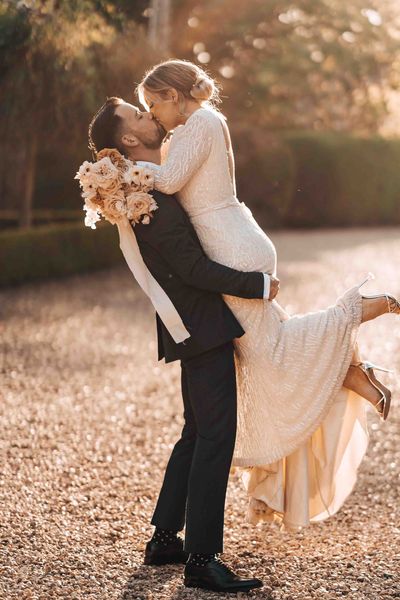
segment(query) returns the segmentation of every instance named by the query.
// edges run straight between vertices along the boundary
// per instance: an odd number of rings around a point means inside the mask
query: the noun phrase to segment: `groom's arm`
[[[157,250],[175,273],[179,275],[185,283],[194,287],[223,294],[227,294],[244,298],[267,298],[269,294],[269,277],[259,272],[248,272],[238,271],[209,259],[203,250],[197,238],[193,233],[193,226],[176,199],[158,192],[156,196],[156,200],[160,208],[156,210],[152,219],[148,225],[141,224],[136,226],[138,237]],[[167,203],[160,207],[162,202]],[[236,243],[233,238],[232,243]]]

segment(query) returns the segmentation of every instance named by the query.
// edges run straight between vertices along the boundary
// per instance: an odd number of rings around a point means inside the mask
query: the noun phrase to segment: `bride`
[[[391,392],[377,380],[371,363],[361,362],[356,338],[360,324],[387,312],[400,313],[400,304],[389,295],[361,296],[359,289],[366,280],[346,291],[332,306],[320,311],[291,316],[275,300],[268,302],[223,296],[246,333],[234,341],[238,394],[238,427],[232,466],[238,469],[249,498],[247,520],[254,524],[262,520],[278,522],[283,530],[298,530],[312,522],[322,520],[336,513],[354,487],[358,467],[366,451],[369,437],[366,414],[366,399],[374,406],[383,420],[388,416]],[[211,259],[239,270],[265,272],[276,276],[277,256],[273,243],[255,221],[250,211],[236,196],[233,154],[229,131],[224,116],[213,106],[219,95],[215,83],[199,66],[180,60],[170,60],[156,66],[146,74],[137,91],[142,103],[167,131],[174,130],[163,165],[153,165],[156,188],[168,194],[175,194],[190,217],[205,251]]]

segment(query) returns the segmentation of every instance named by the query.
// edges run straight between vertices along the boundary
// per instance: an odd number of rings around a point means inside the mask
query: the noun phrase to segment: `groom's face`
[[[150,112],[141,112],[135,105],[124,102],[117,106],[115,113],[122,119],[120,131],[121,138],[124,144],[130,146],[132,140],[134,146],[142,145],[150,149],[158,149],[160,146],[167,132],[153,116]]]

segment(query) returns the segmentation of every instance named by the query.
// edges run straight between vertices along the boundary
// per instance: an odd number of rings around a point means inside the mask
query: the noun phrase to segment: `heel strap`
[[[386,294],[385,295],[388,306],[388,312],[391,313],[396,313],[398,309],[399,311],[400,309],[400,304],[397,300],[397,299],[390,295]]]
[[[362,368],[364,370],[370,369],[374,369],[380,371],[389,373],[393,373],[394,371],[390,369],[385,368],[375,364],[368,361],[362,361],[355,363],[351,363],[350,366],[354,366]]]

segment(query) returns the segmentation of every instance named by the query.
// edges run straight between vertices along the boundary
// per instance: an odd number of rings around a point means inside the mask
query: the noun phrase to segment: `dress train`
[[[341,507],[354,488],[357,478],[357,471],[367,450],[369,439],[367,416],[367,401],[356,393],[342,386],[337,393],[324,419],[308,439],[288,455],[268,464],[245,467],[232,467],[232,472],[238,471],[249,499],[246,517],[246,521],[254,525],[264,521],[270,522],[280,525],[280,531],[298,532],[312,523],[324,520],[334,515]],[[355,343],[351,363],[361,361],[358,344]],[[374,275],[369,274],[358,289]]]

